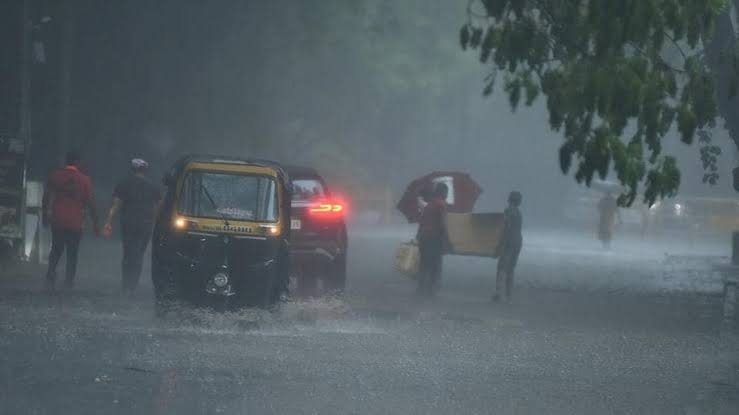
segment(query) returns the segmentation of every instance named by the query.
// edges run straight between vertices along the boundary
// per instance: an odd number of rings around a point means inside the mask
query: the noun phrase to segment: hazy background
[[[61,154],[67,146],[81,147],[87,168],[100,188],[107,189],[127,170],[127,160],[136,155],[152,161],[156,176],[180,154],[192,151],[273,158],[285,162],[315,165],[349,196],[378,192],[389,186],[396,196],[410,180],[431,170],[467,170],[486,189],[477,210],[500,210],[508,192],[514,188],[524,192],[528,221],[553,220],[576,184],[559,172],[557,153],[562,138],[549,130],[543,101],[512,114],[506,97],[498,92],[488,99],[482,98],[483,78],[489,69],[480,65],[475,54],[463,52],[458,44],[458,29],[465,20],[466,1],[424,0],[363,0],[359,1],[325,0],[225,0],[206,2],[197,0],[119,1],[75,0],[66,2],[38,1],[34,13],[37,19],[44,15],[62,16],[34,33],[47,47],[47,62],[35,68],[36,124],[43,124],[34,130],[36,157],[32,174],[42,178],[55,163],[50,154]],[[703,186],[698,148],[681,145],[676,136],[669,137],[664,148],[682,161],[684,194],[734,196],[729,183],[729,171],[735,164],[735,149],[720,127],[713,136],[725,151],[720,162],[722,177],[717,187]],[[65,102],[59,66],[68,70],[68,125],[58,119]]]

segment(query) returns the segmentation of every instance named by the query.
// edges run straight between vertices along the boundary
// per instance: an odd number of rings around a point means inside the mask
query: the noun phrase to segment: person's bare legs
[[[496,280],[495,291],[492,298],[494,302],[500,301],[501,297],[506,290],[506,287],[505,287],[507,279],[506,273],[499,267],[497,271]]]
[[[52,245],[48,260],[48,267],[45,282],[45,289],[49,291],[53,291],[55,287],[56,271],[60,260],[65,250],[65,241],[61,230],[52,228]]]
[[[65,236],[66,256],[66,267],[64,287],[68,290],[73,288],[76,276],[78,257],[79,248],[81,240],[81,232],[77,231],[67,231]]]
[[[514,273],[511,269],[510,271],[506,273],[506,282],[505,286],[506,294],[506,301],[510,302],[512,298],[512,294],[514,275]]]

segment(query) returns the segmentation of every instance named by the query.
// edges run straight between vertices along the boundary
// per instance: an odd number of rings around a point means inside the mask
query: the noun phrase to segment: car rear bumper
[[[346,247],[336,241],[328,241],[324,240],[312,241],[308,241],[303,240],[291,243],[290,256],[292,266],[300,269],[304,269],[308,267],[323,266],[334,263],[340,257],[346,254]]]

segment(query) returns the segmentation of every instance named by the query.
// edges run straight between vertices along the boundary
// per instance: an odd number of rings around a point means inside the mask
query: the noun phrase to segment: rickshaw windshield
[[[189,171],[185,177],[181,191],[177,210],[184,215],[195,217],[261,222],[277,222],[279,214],[276,181],[271,176],[199,171]]]

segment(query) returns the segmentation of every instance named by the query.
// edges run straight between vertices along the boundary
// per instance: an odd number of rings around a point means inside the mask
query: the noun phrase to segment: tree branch
[[[675,39],[675,38],[671,36],[665,31],[664,30],[663,35],[668,39],[669,39],[679,52],[683,58],[683,59],[687,60],[689,58],[688,57],[682,48]]]

